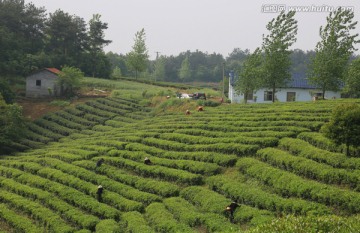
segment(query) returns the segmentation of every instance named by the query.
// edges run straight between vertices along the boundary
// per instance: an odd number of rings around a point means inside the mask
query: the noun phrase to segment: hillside
[[[317,131],[329,118],[332,108],[345,100],[306,103],[239,105],[224,105],[217,107],[206,107],[204,112],[192,111],[191,115],[184,115],[183,111],[164,112],[156,116],[139,104],[141,98],[129,98],[129,94],[118,92],[114,97],[102,98],[46,115],[29,125],[28,138],[16,144],[20,148],[29,150],[9,156],[3,156],[0,162],[0,229],[5,232],[239,232],[247,231],[258,232],[275,232],[281,229],[302,229],[296,232],[316,232],[320,229],[334,229],[338,232],[354,232],[359,229],[360,195],[360,158],[349,158],[344,155],[341,147],[336,147]],[[234,220],[230,222],[224,210],[234,200],[240,205],[234,213]],[[100,202],[96,194],[98,185],[103,185],[104,191]],[[151,160],[151,166],[143,163],[145,156]],[[96,169],[96,164],[101,158],[105,162]]]

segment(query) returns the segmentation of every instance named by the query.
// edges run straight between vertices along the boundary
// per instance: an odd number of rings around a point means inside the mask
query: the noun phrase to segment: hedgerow
[[[46,129],[38,125],[33,123],[31,123],[27,124],[27,126],[30,130],[37,134],[50,138],[55,141],[56,141],[64,136],[62,135],[54,132],[48,129]]]
[[[34,224],[31,219],[28,218],[20,215],[15,211],[11,209],[6,205],[4,203],[0,203],[0,218],[13,227],[16,232],[36,233],[41,232],[44,230],[40,227]]]
[[[95,123],[97,122],[87,120],[83,118],[65,111],[60,111],[55,113],[57,115],[63,117],[63,118],[76,123],[86,126],[91,127],[97,124]]]
[[[75,121],[69,120],[58,115],[54,113],[50,114],[48,114],[43,117],[45,119],[56,123],[62,126],[73,129],[78,130],[82,130],[90,127],[88,127],[82,124],[74,122]]]
[[[311,179],[315,179],[326,183],[341,184],[349,184],[353,188],[360,184],[360,175],[353,172],[349,172],[344,169],[337,169],[325,164],[316,162],[305,158],[299,157],[294,156],[284,151],[274,148],[265,148],[257,151],[257,155],[265,162],[278,167],[292,172],[298,175],[306,177]]]
[[[195,232],[195,230],[191,229],[189,226],[179,222],[175,220],[172,214],[165,208],[164,204],[160,203],[153,203],[146,207],[146,213],[145,215],[150,225],[154,228],[156,232],[171,233],[184,232]]]
[[[314,146],[324,150],[327,150],[333,152],[338,152],[343,153],[345,149],[344,147],[340,146],[338,146],[333,142],[322,134],[317,132],[303,132],[298,135],[297,138],[301,139],[313,145]]]
[[[134,211],[130,212],[129,212],[122,214],[122,223],[124,230],[122,230],[126,233],[138,232],[145,233],[155,233],[155,231],[149,226],[141,213]]]
[[[187,144],[204,144],[227,143],[234,143],[253,144],[258,145],[263,147],[276,146],[278,141],[278,139],[274,137],[266,137],[258,138],[239,136],[233,137],[229,137],[225,136],[221,138],[213,138],[201,136],[202,137],[182,134],[176,133],[164,133],[160,135],[161,140],[162,139],[169,140]]]
[[[200,207],[204,210],[212,211],[214,213],[220,214],[225,216],[225,207],[229,205],[231,201],[223,196],[217,193],[203,188],[195,187],[189,187],[182,192],[181,195],[188,199],[191,202],[195,203],[200,204]],[[258,224],[267,222],[275,217],[271,212],[265,210],[261,210],[245,205],[241,205],[235,210],[234,217],[234,222],[239,223],[248,223],[253,224],[257,223]],[[206,196],[208,200],[205,201],[200,198]]]
[[[331,152],[317,148],[306,142],[300,139],[284,138],[279,141],[279,147],[284,149],[296,155],[317,161],[318,162],[325,163],[338,168],[343,168],[360,169],[360,158],[347,158],[345,154],[339,153]]]
[[[293,196],[311,200],[325,204],[325,205],[336,206],[351,213],[358,213],[360,210],[360,193],[342,189],[310,180],[306,180],[289,172],[280,170],[255,159],[251,158],[240,158],[237,163],[240,171],[263,182],[268,185],[272,186],[278,193],[284,196]]]
[[[49,169],[50,173],[47,172],[46,168],[39,170],[37,174],[41,174],[45,170],[44,174],[46,175],[50,174],[53,175],[57,171],[61,176],[58,180],[65,183],[66,177],[69,181],[68,185],[71,186],[74,182],[74,189],[76,186],[76,184],[82,184],[80,190],[83,188],[86,193],[91,193],[94,185],[100,184],[108,189],[107,195],[112,191],[128,199],[135,200],[136,202],[124,199],[122,206],[117,208],[128,210],[141,210],[142,206],[137,202],[141,202],[145,204],[148,204],[155,201],[160,201],[161,199],[156,195],[140,191],[129,186],[115,181],[105,176],[95,174],[95,173],[80,167],[70,164],[65,163],[57,160],[49,159],[41,159],[39,162],[47,166],[53,167],[59,170]],[[71,176],[66,174],[66,173],[71,174]],[[106,197],[104,196],[104,202]],[[92,184],[86,183],[91,182]],[[71,178],[74,176],[75,178]]]
[[[120,227],[116,221],[112,219],[107,219],[100,221],[96,226],[96,232],[107,232],[116,233],[120,233],[122,232]]]
[[[30,187],[22,184],[10,179],[3,179],[0,184],[4,188],[11,191],[16,193],[19,195],[27,197],[34,200],[40,200],[42,204],[47,206],[59,214],[63,216],[67,220],[77,224],[82,227],[90,230],[94,229],[99,220],[97,217],[87,214],[80,210],[67,203],[56,197],[50,193],[39,189]]]
[[[149,156],[152,163],[157,165],[184,170],[194,173],[207,175],[216,174],[220,172],[220,168],[217,164],[207,163],[197,161],[185,160],[177,160],[154,157],[150,157],[148,153],[118,150],[109,151],[109,155],[114,156],[122,157],[128,159],[139,162],[143,162],[144,158]]]
[[[178,220],[178,221],[187,225],[193,227],[200,225],[201,225],[201,213],[197,211],[197,209],[191,204],[187,201],[182,198],[178,197],[172,197],[164,200],[163,201],[164,204],[167,210],[173,214],[174,218]]]
[[[27,185],[48,191],[55,194],[60,198],[67,202],[79,207],[93,214],[102,218],[108,218],[119,219],[120,215],[120,211],[116,209],[103,203],[100,203],[95,199],[77,190],[50,180],[25,172],[16,169],[0,166],[0,175],[11,178],[23,184],[27,184]],[[93,192],[95,196],[96,189],[96,185]]]
[[[8,192],[4,190],[0,190],[0,201],[5,202],[30,215],[35,219],[41,222],[46,226],[46,230],[53,232],[73,232],[75,229],[68,224],[55,213],[49,209],[44,207],[40,204],[35,202],[29,202],[29,200],[18,195],[13,193]]]
[[[86,105],[90,106],[96,109],[104,112],[104,113],[101,114],[108,114],[108,116],[111,116],[111,114],[121,115],[125,115],[126,111],[127,113],[128,111],[123,109],[110,106],[106,105],[103,104],[95,101],[90,101],[92,102],[87,102]]]
[[[111,112],[102,110],[95,107],[89,106],[91,105],[84,104],[80,104],[76,106],[76,108],[88,114],[92,114],[100,117],[111,118],[115,117],[116,115],[116,114]],[[85,115],[84,117],[86,117]]]
[[[156,194],[164,197],[175,196],[179,195],[180,188],[176,185],[168,182],[141,177],[127,174],[128,173],[123,172],[117,168],[104,164],[102,166],[96,169],[97,173],[103,174],[112,179],[125,184],[130,185],[140,190],[147,192]],[[97,163],[90,161],[83,161],[77,161],[73,162],[74,165],[82,167],[88,169],[93,169]]]
[[[330,209],[325,206],[325,205],[296,198],[284,198],[280,196],[262,189],[260,187],[248,184],[224,175],[218,175],[207,178],[206,181],[210,188],[218,192],[222,193],[232,199],[244,204],[274,212],[281,212],[297,214],[317,214],[317,215],[330,213]]]
[[[115,166],[127,169],[146,177],[151,177],[164,179],[170,181],[188,184],[192,185],[193,184],[202,184],[203,180],[201,175],[191,173],[186,171],[154,165],[149,166],[142,163],[134,162],[134,161],[122,158],[104,157],[100,157],[105,160],[105,162]]]
[[[70,134],[78,131],[78,130],[65,127],[54,122],[47,120],[43,118],[42,118],[35,120],[35,123],[40,126],[47,129],[51,130],[53,132],[66,136],[70,135]]]

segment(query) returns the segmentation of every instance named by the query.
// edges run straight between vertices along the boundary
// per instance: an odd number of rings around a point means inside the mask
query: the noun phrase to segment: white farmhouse
[[[47,68],[40,70],[26,77],[26,97],[34,97],[36,98],[41,97],[56,96],[60,95],[60,88],[57,84],[58,75],[61,71],[55,68]]]
[[[280,102],[303,101],[310,101],[322,96],[322,91],[314,86],[310,85],[305,77],[301,77],[300,75],[293,75],[291,83],[285,87],[280,87],[276,88],[275,100]],[[272,102],[272,98],[273,94],[271,89],[263,88],[253,92],[248,95],[248,103],[265,103]],[[228,75],[230,76],[229,83],[229,98],[231,101],[231,103],[244,103],[244,95],[236,93],[234,89],[236,79],[233,72]],[[340,92],[326,91],[325,94],[325,99],[333,99],[341,97]]]

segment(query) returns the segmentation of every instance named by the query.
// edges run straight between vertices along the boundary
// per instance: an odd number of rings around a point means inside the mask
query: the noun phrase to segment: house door
[[[287,92],[287,102],[291,102],[297,100],[295,99],[296,95],[296,92]]]

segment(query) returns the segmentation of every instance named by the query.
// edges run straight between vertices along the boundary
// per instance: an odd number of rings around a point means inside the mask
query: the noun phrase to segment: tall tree
[[[104,23],[100,20],[101,16],[102,15],[96,14],[94,14],[92,19],[89,22],[89,44],[90,58],[92,70],[92,76],[95,77],[95,75],[100,73],[102,73],[98,71],[103,67],[100,65],[105,62],[107,61],[98,62],[100,61],[98,60],[107,59],[102,48],[112,42],[109,40],[104,39],[105,35],[104,30],[108,29],[108,24]]]
[[[269,32],[268,36],[263,36],[263,43],[262,45],[264,53],[264,69],[266,74],[263,79],[263,86],[272,90],[273,96],[272,100],[274,103],[275,99],[276,88],[282,86],[286,86],[291,78],[290,69],[291,63],[290,56],[291,52],[289,48],[292,44],[296,42],[297,26],[297,22],[294,18],[295,14],[295,11],[290,11],[286,14],[283,10],[277,17],[273,19],[268,23],[266,27]]]
[[[321,41],[317,43],[315,51],[316,53],[310,64],[308,77],[311,83],[322,89],[324,99],[325,95],[325,91],[328,90],[337,91],[343,82],[344,72],[346,69],[350,57],[355,50],[354,45],[360,41],[357,38],[358,34],[351,34],[351,31],[355,30],[357,22],[353,22],[354,12],[340,8],[334,12],[331,12],[327,18],[327,23],[324,28],[320,26],[320,33]]]
[[[28,72],[28,66],[27,62],[29,54],[36,54],[42,50],[44,34],[43,35],[45,16],[45,9],[41,8],[37,8],[31,3],[25,5],[24,0],[2,0],[0,3],[0,46],[1,50],[0,55],[0,75],[9,76],[23,75]]]
[[[179,71],[179,76],[180,80],[185,81],[187,79],[189,80],[191,77],[190,62],[188,57],[187,55],[183,61],[182,61],[180,70]]]
[[[146,70],[147,66],[148,58],[149,57],[147,48],[145,43],[146,37],[145,31],[144,28],[134,34],[135,35],[134,44],[132,48],[132,51],[127,54],[127,60],[128,64],[135,72],[135,78],[139,77],[138,76],[138,72],[142,72]]]
[[[261,87],[260,81],[261,83],[261,79],[264,75],[262,64],[262,55],[261,51],[258,47],[254,52],[247,57],[243,64],[242,68],[238,71],[239,75],[239,77],[235,84],[235,91],[239,93],[244,95],[244,100],[245,104],[247,103],[249,94]]]
[[[154,66],[154,72],[153,74],[155,78],[155,81],[164,81],[165,79],[165,58],[164,56],[159,56],[155,62]]]
[[[352,97],[360,97],[360,57],[351,62],[346,72],[345,79],[345,92],[351,96]]]
[[[46,32],[48,36],[48,40],[46,48],[47,53],[51,56],[52,66],[56,67],[60,67],[64,65],[73,65],[76,60],[74,57],[75,52],[78,48],[79,41],[77,40],[79,39],[78,35],[83,32],[78,30],[80,25],[77,18],[75,21],[75,17],[61,10],[58,10],[51,14],[47,22],[47,27]],[[84,29],[82,26],[80,30]]]

